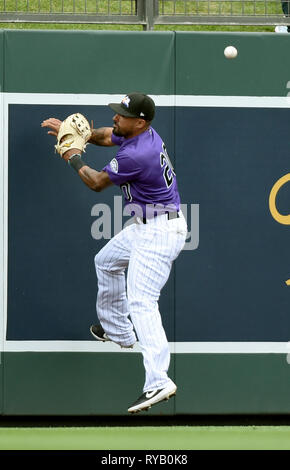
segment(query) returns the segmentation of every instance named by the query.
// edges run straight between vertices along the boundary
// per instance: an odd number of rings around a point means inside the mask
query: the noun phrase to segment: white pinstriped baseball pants
[[[171,270],[172,264],[184,246],[187,232],[186,222],[182,214],[180,218],[169,220],[164,213],[144,224],[139,220],[125,228],[107,243],[95,257],[95,264],[98,281],[97,314],[101,324],[108,337],[116,343],[122,346],[133,345],[136,341],[136,333],[143,356],[145,371],[145,379],[144,392],[165,387],[171,381],[167,375],[170,359],[169,346],[162,323],[158,307],[158,302],[161,290],[167,281]],[[126,284],[125,271],[128,267]]]

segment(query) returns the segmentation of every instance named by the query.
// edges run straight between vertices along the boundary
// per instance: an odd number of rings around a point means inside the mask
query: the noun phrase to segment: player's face
[[[128,138],[132,137],[137,134],[140,130],[138,124],[140,120],[139,118],[135,118],[122,116],[118,114],[116,114],[113,118],[114,125],[113,128],[113,134],[117,136]]]

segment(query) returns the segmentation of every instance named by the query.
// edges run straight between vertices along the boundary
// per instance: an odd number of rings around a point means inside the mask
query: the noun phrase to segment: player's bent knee
[[[99,253],[97,253],[94,258],[94,264],[96,268],[99,266],[99,261],[100,263],[99,259],[100,257],[99,258]]]
[[[96,272],[96,274],[101,273],[106,273],[110,275],[123,274],[125,270],[125,267],[116,265],[112,261],[111,256],[108,257],[106,253],[102,253],[102,251],[95,256],[94,261]]]
[[[105,269],[105,256],[104,258],[103,254],[102,251],[98,252],[94,258],[94,262],[96,270],[100,270]]]

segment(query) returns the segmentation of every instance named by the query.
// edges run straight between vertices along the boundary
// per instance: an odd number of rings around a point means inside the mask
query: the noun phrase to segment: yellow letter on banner
[[[276,205],[276,199],[278,191],[280,190],[283,185],[290,181],[290,172],[279,179],[274,185],[270,193],[269,200],[269,206],[272,216],[278,223],[286,225],[290,225],[290,214],[288,215],[283,215],[278,212]]]
[[[269,205],[270,211],[274,219],[278,222],[285,225],[290,225],[290,214],[288,215],[281,215],[278,211],[276,207],[276,199],[278,191],[280,190],[283,185],[290,181],[290,172],[279,179],[274,185],[270,193],[269,200]],[[285,281],[285,282],[287,286],[290,286],[290,279],[289,279]]]

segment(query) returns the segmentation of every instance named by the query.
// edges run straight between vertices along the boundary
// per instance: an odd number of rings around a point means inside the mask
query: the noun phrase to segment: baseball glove
[[[62,123],[59,129],[57,139],[57,143],[55,146],[56,151],[62,156],[67,151],[73,148],[77,149],[81,151],[85,151],[87,143],[91,136],[91,131],[89,123],[83,115],[79,113],[75,113],[67,117]]]

